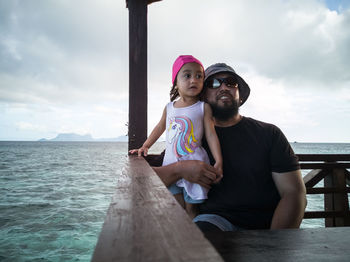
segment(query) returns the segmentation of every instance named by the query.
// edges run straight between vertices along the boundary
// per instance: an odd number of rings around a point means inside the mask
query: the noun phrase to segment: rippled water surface
[[[1,199],[0,210],[0,261],[89,261],[98,237],[115,185],[116,176],[120,173],[126,156],[127,147],[126,143],[71,143],[53,142],[0,142],[0,195]]]

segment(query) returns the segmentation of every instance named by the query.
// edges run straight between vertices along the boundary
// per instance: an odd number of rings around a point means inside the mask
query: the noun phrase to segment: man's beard
[[[223,106],[223,107],[218,106],[217,103],[213,104],[210,104],[212,109],[213,117],[221,121],[225,121],[237,114],[238,114],[239,108],[239,106],[238,101],[234,100],[233,99],[232,104]]]

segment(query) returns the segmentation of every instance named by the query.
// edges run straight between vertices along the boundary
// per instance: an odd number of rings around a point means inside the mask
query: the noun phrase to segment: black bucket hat
[[[224,63],[217,63],[208,67],[205,71],[205,77],[204,82],[208,79],[212,77],[214,75],[220,73],[229,73],[233,75],[237,78],[238,82],[238,86],[239,90],[240,98],[242,101],[240,105],[243,105],[249,96],[250,92],[250,89],[248,85],[244,80],[244,79],[237,74],[232,67],[229,66]]]

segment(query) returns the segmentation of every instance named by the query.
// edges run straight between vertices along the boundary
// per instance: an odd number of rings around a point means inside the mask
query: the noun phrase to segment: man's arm
[[[304,215],[305,208],[307,203],[306,196],[306,189],[302,177],[300,169],[292,172],[280,173],[272,172],[273,179],[281,197],[281,199],[275,211],[273,216],[271,225],[271,229],[294,228],[299,228]]]
[[[152,167],[157,174],[166,186],[168,186],[174,183],[179,179],[183,178],[190,182],[195,183],[207,188],[210,188],[213,182],[218,182],[222,177],[214,167],[203,162],[198,160],[186,160],[184,161],[180,161],[166,166],[156,167]]]

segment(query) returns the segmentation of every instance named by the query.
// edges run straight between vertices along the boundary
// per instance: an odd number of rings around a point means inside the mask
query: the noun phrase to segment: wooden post
[[[325,194],[325,211],[341,211],[344,215],[341,217],[329,217],[325,219],[325,226],[327,227],[346,226],[350,226],[350,218],[348,214],[349,208],[348,196],[346,188],[346,178],[345,169],[337,168],[332,170],[328,176],[326,176],[324,181],[325,187],[329,187],[338,188],[336,193]]]
[[[346,189],[346,184],[345,169],[338,168],[333,170],[333,177],[335,178],[336,184],[337,189],[338,188],[339,192],[335,194],[334,195],[334,204],[335,210],[343,211],[344,212],[344,216],[335,218],[335,225],[338,226],[349,226],[350,224],[350,218],[348,214],[349,209],[349,205],[348,196]]]
[[[148,0],[127,0],[127,6],[129,10],[129,116],[128,131],[129,141],[128,146],[129,150],[135,148],[139,148],[147,138],[147,8]]]
[[[334,193],[324,194],[324,201],[325,211],[331,211],[335,210],[334,207]],[[324,187],[334,187],[334,180],[331,172],[324,178]],[[325,227],[332,227],[336,226],[335,223],[335,218],[333,217],[329,217],[325,218]]]

